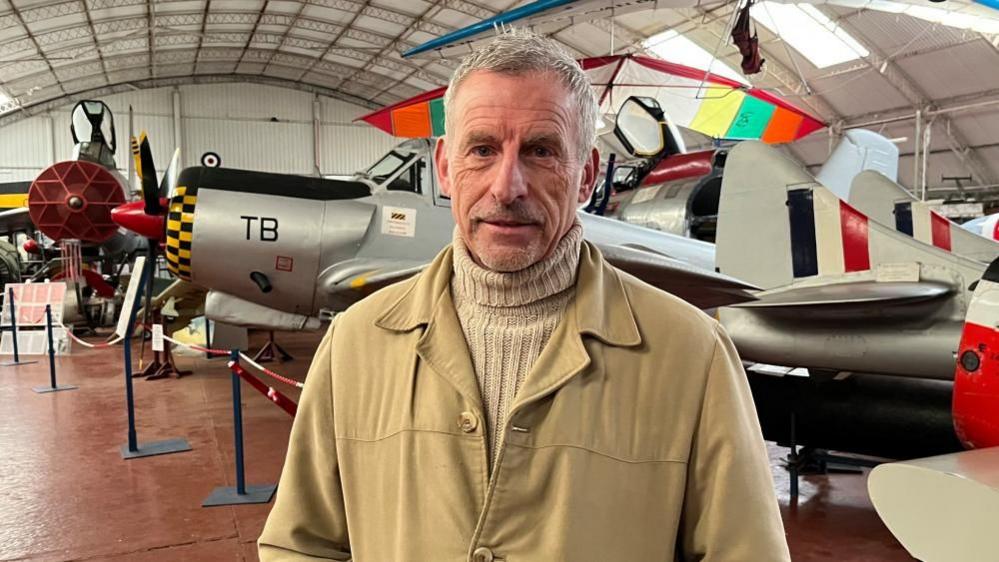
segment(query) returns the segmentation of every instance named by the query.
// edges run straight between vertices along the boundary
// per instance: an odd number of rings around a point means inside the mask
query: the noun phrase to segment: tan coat
[[[370,296],[339,317],[317,351],[300,404],[275,505],[259,540],[260,561],[353,560],[357,562],[541,562],[670,562],[680,560],[767,562],[789,560],[763,440],[743,371],[730,340],[715,321],[689,305],[608,265],[592,245],[583,244],[575,299],[528,376],[511,410],[498,463],[490,478],[479,388],[450,295],[451,251],[446,249],[423,274]]]

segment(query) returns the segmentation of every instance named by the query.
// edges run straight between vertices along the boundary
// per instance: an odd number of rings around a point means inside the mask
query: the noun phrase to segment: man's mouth
[[[503,227],[511,227],[531,226],[535,223],[528,222],[508,220],[496,219],[487,219],[482,221],[491,225]]]

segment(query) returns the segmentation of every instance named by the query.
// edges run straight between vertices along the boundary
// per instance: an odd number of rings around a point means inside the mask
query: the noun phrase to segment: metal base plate
[[[28,361],[10,361],[0,362],[0,366],[14,366],[32,364],[39,362],[36,360],[32,360]]]
[[[49,386],[45,386],[33,387],[33,391],[37,393],[46,393],[69,390],[74,390],[79,387],[72,385],[58,385],[55,387]]]
[[[192,446],[183,438],[176,438],[161,441],[146,443],[139,443],[137,451],[129,451],[127,443],[120,447],[121,455],[123,459],[130,459],[181,452],[190,451]]]
[[[202,507],[224,506],[229,505],[252,504],[262,504],[270,502],[277,487],[275,484],[267,484],[263,485],[247,485],[245,494],[238,494],[236,487],[217,487],[213,491],[202,503]]]

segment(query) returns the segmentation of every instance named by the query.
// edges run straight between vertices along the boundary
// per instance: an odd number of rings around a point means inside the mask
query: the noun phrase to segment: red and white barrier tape
[[[303,383],[293,379],[283,376],[260,365],[244,353],[240,352],[240,358],[256,369],[273,378],[283,383],[299,388],[303,388]],[[232,351],[228,350],[212,349],[192,344],[188,344],[174,339],[164,335],[164,340],[179,346],[189,348],[199,352],[216,354],[221,355],[230,355]]]

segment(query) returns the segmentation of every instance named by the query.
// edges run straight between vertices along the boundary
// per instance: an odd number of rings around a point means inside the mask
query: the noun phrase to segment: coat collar
[[[604,260],[598,249],[584,240],[581,251],[575,298],[570,302],[566,315],[573,315],[578,333],[590,335],[609,345],[620,346],[635,346],[641,344],[642,339],[619,272]],[[375,324],[384,329],[403,332],[430,324],[433,319],[444,318],[443,311],[437,310],[440,306],[453,309],[449,288],[450,278],[452,274],[452,249],[449,244],[412,283],[410,287],[383,313],[376,319]]]

